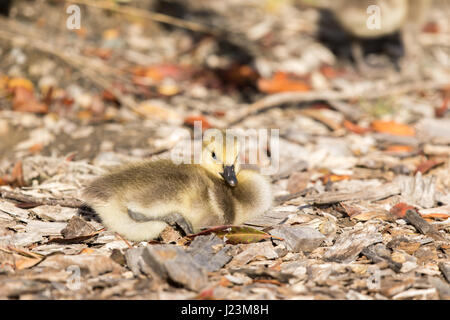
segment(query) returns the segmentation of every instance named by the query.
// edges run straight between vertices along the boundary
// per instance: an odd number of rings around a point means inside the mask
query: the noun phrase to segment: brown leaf
[[[13,100],[13,109],[20,112],[43,113],[48,113],[48,106],[36,100],[35,96],[33,91],[31,91],[24,87],[17,87],[14,89]]]
[[[397,204],[391,208],[390,213],[400,218],[404,218],[407,210],[416,210],[415,207],[409,205],[405,203],[399,203]]]
[[[87,55],[99,57],[100,59],[107,60],[112,56],[113,52],[114,51],[110,48],[85,48],[87,49],[83,50],[83,53]]]
[[[420,171],[423,175],[424,174],[433,168],[434,168],[444,163],[446,161],[440,160],[428,160],[421,163],[417,166],[416,173]]]
[[[206,130],[212,128],[212,126],[209,122],[204,116],[200,115],[201,116],[189,116],[184,119],[184,124],[188,126],[193,127],[194,126],[194,122],[198,121],[202,122],[202,130]]]
[[[18,187],[22,187],[26,185],[25,184],[23,174],[23,170],[22,161],[18,161],[14,166],[11,176],[12,180],[16,182]]]
[[[363,134],[368,132],[370,129],[362,127],[347,120],[344,120],[343,122],[343,126],[349,131],[353,133],[359,134]]]
[[[41,143],[37,143],[33,145],[28,149],[31,153],[36,154],[40,152],[43,148],[43,144]]]
[[[160,65],[155,65],[144,67],[139,67],[134,69],[133,73],[137,78],[141,77],[145,78],[149,78],[155,82],[159,82],[167,78],[171,78],[175,80],[180,80],[186,78],[190,72],[190,68],[184,66],[173,64],[158,64]]]
[[[356,216],[362,213],[362,212],[361,208],[354,206],[348,205],[350,204],[346,204],[342,202],[341,201],[340,205],[344,210],[346,214],[350,217]]]
[[[445,116],[446,112],[448,111],[448,107],[450,99],[450,98],[444,98],[444,100],[441,106],[440,107],[435,109],[435,115],[437,118],[441,118]]]
[[[342,71],[338,70],[334,67],[328,65],[324,65],[320,67],[320,71],[325,77],[329,79],[333,79],[337,77],[342,74]]]
[[[73,216],[69,221],[67,225],[61,232],[64,238],[52,238],[46,243],[61,243],[65,244],[72,243],[78,243],[83,242],[92,238],[99,234],[104,229],[97,230],[91,225],[83,219],[77,216]]]
[[[17,270],[21,270],[25,269],[30,268],[42,261],[42,258],[38,258],[22,257],[22,258],[15,260],[15,269]]]

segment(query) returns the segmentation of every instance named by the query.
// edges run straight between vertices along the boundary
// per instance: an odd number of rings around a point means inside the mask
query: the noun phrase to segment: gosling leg
[[[128,214],[131,218],[137,222],[158,221],[163,221],[172,226],[176,225],[180,227],[186,235],[193,233],[193,229],[191,224],[180,214],[176,212],[165,215],[162,217],[149,217],[141,213],[133,211],[128,208]]]

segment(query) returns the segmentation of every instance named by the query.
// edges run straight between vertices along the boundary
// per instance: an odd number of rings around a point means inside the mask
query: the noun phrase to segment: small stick
[[[286,92],[271,94],[247,106],[246,108],[242,109],[242,113],[229,123],[229,125],[235,125],[241,122],[250,116],[287,103],[296,103],[318,101],[330,101],[333,106],[332,101],[337,101],[357,99],[363,98],[367,100],[372,99],[376,99],[388,96],[407,93],[413,91],[437,89],[448,84],[444,83],[425,81],[417,81],[415,82],[403,84],[399,83],[387,84],[389,88],[381,91],[377,86],[368,90],[364,90],[360,92],[356,92],[352,90],[344,91],[324,90],[326,91],[292,92]]]
[[[60,199],[48,198],[42,197],[44,198],[39,198],[29,195],[24,194],[19,192],[11,191],[3,189],[0,189],[0,198],[15,200],[20,202],[31,203],[39,205],[47,205],[54,206],[58,205],[66,207],[78,208],[83,205],[83,201],[73,198],[64,198]]]
[[[415,209],[408,209],[405,214],[404,219],[414,226],[417,230],[423,234],[428,235],[436,240],[444,240],[444,239],[440,233],[431,225],[425,220],[422,217]]]
[[[124,241],[131,250],[133,247],[128,241],[119,234],[117,233],[115,233],[115,236],[119,238],[119,239]]]

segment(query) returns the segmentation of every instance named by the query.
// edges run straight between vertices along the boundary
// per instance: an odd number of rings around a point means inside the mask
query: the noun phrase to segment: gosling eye
[[[211,154],[213,159],[216,160],[217,160],[217,158],[215,152],[212,152]]]

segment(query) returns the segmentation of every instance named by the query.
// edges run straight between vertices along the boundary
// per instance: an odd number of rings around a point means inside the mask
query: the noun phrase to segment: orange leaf
[[[119,37],[119,33],[118,29],[106,29],[102,34],[102,38],[105,40],[110,40],[117,39]]]
[[[77,118],[84,121],[91,120],[93,116],[93,114],[91,110],[82,110],[77,113]]]
[[[108,60],[112,55],[113,54],[113,50],[110,48],[88,48],[83,50],[83,53],[87,55],[94,56],[104,60]]]
[[[222,277],[219,282],[219,285],[223,287],[229,287],[234,285],[227,279],[228,278],[223,277]]]
[[[350,217],[356,216],[362,213],[362,210],[359,208],[355,206],[352,206],[348,204],[342,203],[340,203],[341,206],[344,210],[346,214]]]
[[[37,143],[33,145],[29,148],[29,151],[34,154],[39,153],[43,148],[43,144],[41,143]]]
[[[271,94],[271,93],[288,92],[292,92],[294,91],[299,92],[310,91],[310,86],[305,82],[290,76],[283,72],[276,72],[272,78],[268,79],[258,79],[258,87],[260,91]]]
[[[340,175],[332,174],[328,174],[320,178],[324,185],[325,184],[329,182],[335,182],[340,181],[347,180],[351,179],[351,176],[347,175]]]
[[[431,213],[427,214],[421,214],[423,218],[430,219],[432,218],[437,219],[446,219],[450,217],[450,214],[444,213]]]
[[[41,261],[43,259],[41,258],[36,258],[22,257],[24,258],[17,259],[15,262],[15,267],[17,270],[21,270],[33,267],[35,265]]]
[[[435,22],[429,22],[425,24],[425,25],[422,29],[423,32],[428,33],[439,33],[439,27],[437,23]]]
[[[329,79],[333,79],[339,76],[340,72],[336,70],[336,69],[332,67],[327,65],[323,65],[320,69],[320,71],[325,77]]]
[[[391,135],[406,136],[414,136],[415,134],[415,129],[410,126],[393,121],[386,121],[376,120],[372,122],[372,129],[377,132],[391,134]]]
[[[186,67],[174,64],[161,64],[157,65],[154,65],[146,67],[139,67],[134,69],[133,73],[135,76],[149,78],[157,82],[158,82],[167,78],[171,78],[175,80],[179,80],[187,76],[189,69]]]
[[[80,253],[81,254],[88,254],[88,255],[96,252],[95,251],[95,250],[91,248],[85,248],[81,250]]]
[[[22,112],[43,113],[48,113],[48,106],[36,100],[34,93],[23,86],[19,86],[14,88],[13,106],[13,110]]]
[[[390,145],[392,146],[388,146],[384,151],[389,152],[402,153],[406,153],[414,151],[414,147],[406,145]]]
[[[11,179],[12,183],[15,183],[18,187],[22,187],[25,186],[24,178],[23,177],[23,172],[22,163],[23,162],[19,161],[14,165],[11,175]]]
[[[31,81],[27,79],[23,78],[13,78],[8,81],[8,88],[12,90],[14,90],[17,88],[23,88],[33,93],[34,87]]]
[[[202,130],[206,130],[212,128],[212,126],[209,122],[204,116],[200,115],[201,116],[190,116],[185,118],[184,120],[184,124],[192,127],[194,126],[194,122],[198,121],[202,122]]]
[[[214,288],[210,288],[202,291],[195,297],[195,299],[200,300],[213,300],[215,299],[214,294]]]

